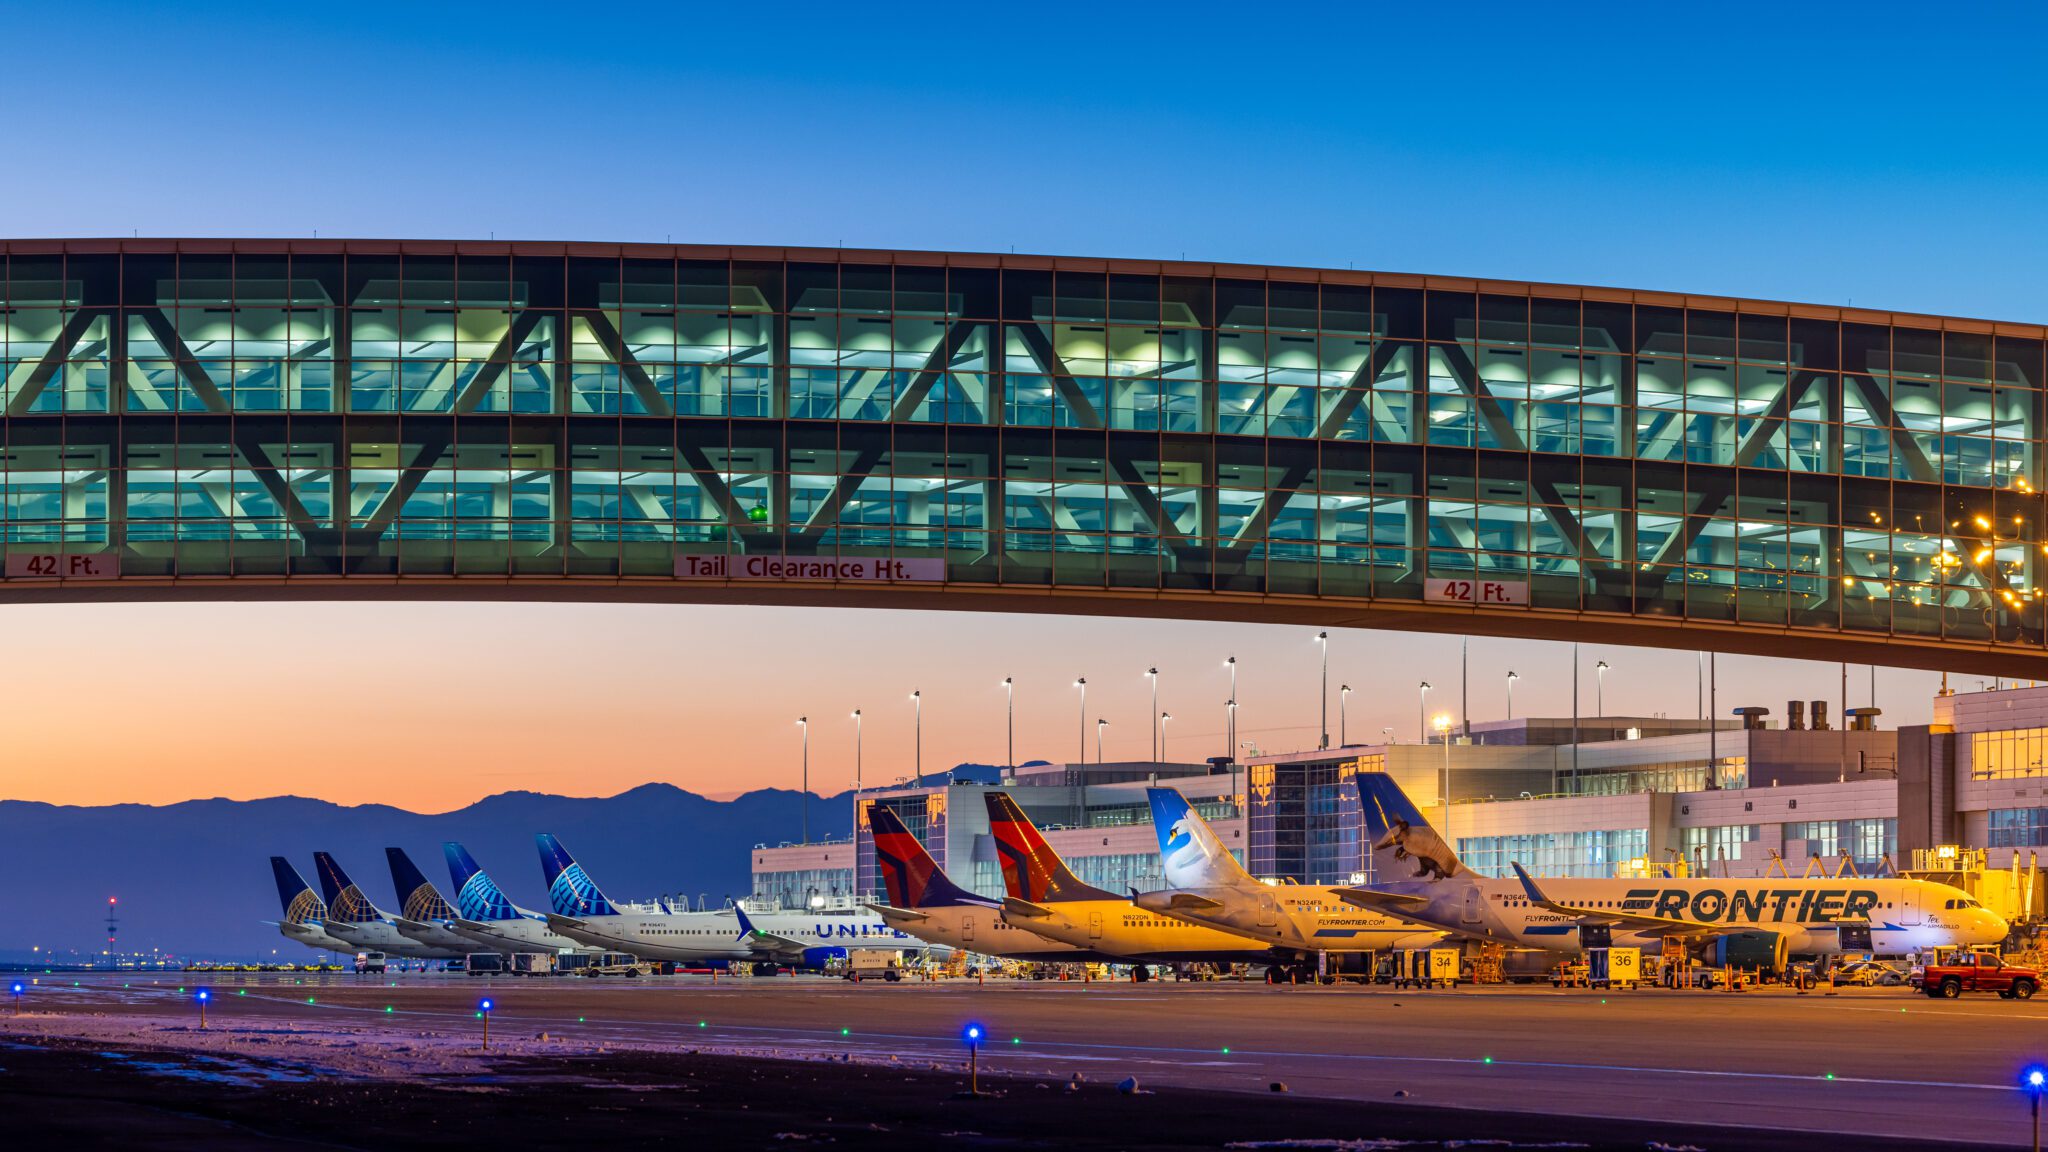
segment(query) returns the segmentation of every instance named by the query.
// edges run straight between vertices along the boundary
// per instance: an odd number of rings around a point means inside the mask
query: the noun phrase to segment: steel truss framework
[[[1284,619],[1621,640],[2038,674],[2043,647],[2043,335],[2038,327],[1631,292],[1333,272],[943,254],[386,242],[0,242],[0,542],[8,551],[118,554],[118,583],[0,583],[0,596],[357,595],[592,596],[1026,608]],[[674,580],[674,557],[702,552],[944,556],[944,588],[761,588]],[[1423,602],[1423,578],[1472,574],[1528,584],[1530,606],[1473,610]]]

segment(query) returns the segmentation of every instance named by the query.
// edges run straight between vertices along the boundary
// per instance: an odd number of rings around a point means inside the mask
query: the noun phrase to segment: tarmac
[[[1131,1075],[1147,1086],[1264,1094],[1283,1083],[1299,1109],[1316,1097],[1425,1107],[1828,1133],[1831,1147],[1854,1147],[1858,1136],[2025,1146],[2030,1132],[2021,1069],[2048,1060],[2048,1001],[2010,1002],[1988,995],[1938,1002],[1903,989],[1701,991],[1553,989],[1545,985],[1422,991],[1364,987],[1274,987],[1253,983],[953,981],[856,984],[818,977],[468,978],[457,975],[57,975],[40,976],[24,998],[42,1036],[66,1036],[65,1017],[99,1024],[195,1012],[193,991],[208,987],[212,1025],[306,1028],[343,1024],[359,1032],[480,1038],[479,1000],[492,999],[491,1027],[499,1038],[549,1036],[618,1050],[715,1052],[951,1069],[964,1064],[969,1023],[985,1030],[977,1061],[985,1075],[1114,1082]],[[1571,1123],[1560,1118],[1556,1138],[1569,1139]]]

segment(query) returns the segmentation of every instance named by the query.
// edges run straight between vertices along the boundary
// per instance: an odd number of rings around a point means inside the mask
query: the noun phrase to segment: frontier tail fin
[[[1473,874],[1461,864],[1453,847],[1432,826],[1391,775],[1373,772],[1359,774],[1353,779],[1359,792],[1372,884],[1421,880],[1438,880]]]
[[[455,905],[464,919],[480,922],[498,922],[517,919],[519,914],[511,902],[458,842],[447,842],[443,845],[455,894]]]
[[[617,914],[617,909],[604,895],[585,871],[551,834],[539,834],[536,838],[553,911],[559,915],[575,917]]]
[[[1169,888],[1241,887],[1256,883],[1181,793],[1173,789],[1153,787],[1146,790],[1160,847],[1164,879]]]
[[[285,857],[273,856],[271,862],[279,894],[285,923],[317,925],[327,917],[327,905],[288,861]]]
[[[386,853],[401,914],[408,919],[421,922],[446,921],[454,918],[455,910],[419,870],[401,848],[387,846]]]
[[[1084,883],[1076,877],[1010,795],[993,791],[985,793],[992,833],[1009,897],[1037,904],[1080,900],[1119,899],[1115,894]]]
[[[889,901],[895,907],[908,910],[988,903],[953,883],[922,844],[892,809],[876,803],[868,809],[877,866],[881,871]]]
[[[368,897],[347,875],[331,855],[325,852],[315,852],[315,861],[330,919],[348,923],[365,923],[381,919],[380,914]]]

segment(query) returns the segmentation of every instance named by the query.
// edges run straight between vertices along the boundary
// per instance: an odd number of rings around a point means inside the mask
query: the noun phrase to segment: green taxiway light
[[[246,996],[246,989],[242,990],[238,990],[237,993],[238,996]]]
[[[1021,1044],[1021,1039],[1017,1037],[1013,1037],[1012,1040],[1013,1045]]]
[[[1832,1081],[1836,1078],[1834,1073],[1828,1073],[1825,1077],[1826,1080]]]
[[[842,1028],[839,1033],[843,1036],[850,1035],[850,1029],[843,1027]]]
[[[309,1004],[313,1004],[316,1002],[314,997],[308,997],[306,1002]]]
[[[578,1017],[578,1023],[586,1022],[584,1017]]]
[[[701,1020],[697,1023],[700,1028],[706,1027],[706,1022]]]
[[[1483,1057],[1483,1063],[1489,1065],[1493,1063],[1493,1058],[1489,1057]]]
[[[387,1014],[393,1012],[394,1008],[388,1004],[384,1009]]]
[[[1229,1054],[1231,1050],[1227,1046],[1221,1049],[1221,1054]]]

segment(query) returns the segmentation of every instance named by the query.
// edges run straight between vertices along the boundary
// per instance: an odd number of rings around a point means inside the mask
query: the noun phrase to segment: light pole
[[[808,845],[808,802],[809,798],[808,779],[808,720],[806,715],[797,721],[801,729],[802,749],[802,794],[801,803],[803,844]]]
[[[2022,1086],[2030,1097],[2032,1117],[2032,1145],[2034,1152],[2040,1152],[2041,1147],[2040,1132],[2040,1105],[2043,1094],[2048,1091],[2048,1070],[2036,1066],[2026,1070],[2022,1078]]]
[[[1079,691],[1079,706],[1080,742],[1079,757],[1082,764],[1086,765],[1086,737],[1087,733],[1086,694],[1086,688],[1087,682],[1084,676],[1076,680],[1074,685]]]
[[[1352,691],[1351,687],[1347,684],[1340,686],[1340,746],[1348,746],[1348,698]]]
[[[1321,672],[1319,695],[1319,740],[1319,749],[1328,749],[1327,711],[1328,631],[1321,631],[1315,636],[1320,648]]]
[[[1235,744],[1237,701],[1233,698],[1226,702],[1226,727],[1227,737],[1230,741],[1229,754],[1229,763],[1235,765],[1237,758],[1237,750]]]
[[[1014,686],[1012,677],[1005,677],[1003,684],[1006,691],[1006,718],[1007,738],[1006,745],[1007,765],[1014,771],[1015,764],[1014,753]]]
[[[1166,753],[1166,741],[1165,726],[1172,718],[1170,714],[1162,712],[1159,716],[1160,746],[1160,758],[1163,762]]]
[[[483,1049],[488,1050],[489,1044],[489,1029],[490,1015],[494,1007],[493,1000],[486,998],[480,1001],[478,1015],[483,1020],[483,1028],[482,1045]]]
[[[1453,723],[1448,714],[1438,714],[1433,721],[1435,729],[1439,734],[1444,746],[1442,773],[1440,789],[1442,799],[1443,835],[1446,845],[1455,845],[1451,832],[1450,807],[1450,787],[1451,771],[1449,734]]]
[[[1431,684],[1426,680],[1419,683],[1418,722],[1418,742],[1427,744],[1428,727],[1425,720],[1426,712],[1426,700],[1427,694],[1431,689]]]
[[[914,731],[914,768],[919,786],[923,785],[921,765],[921,690],[913,690],[910,696],[915,708]]]
[[[862,778],[862,742],[863,728],[862,711],[856,708],[851,715],[856,725],[856,770],[854,794],[854,839],[857,845],[858,833],[859,795]]]
[[[199,1011],[199,1026],[201,1030],[207,1029],[206,1016],[206,1006],[210,998],[210,991],[201,988],[196,994]]]
[[[1103,741],[1104,729],[1110,724],[1106,719],[1098,718],[1096,723],[1097,749],[1097,758],[1096,763],[1099,765],[1103,763]]]
[[[1151,690],[1151,707],[1154,714],[1158,714],[1158,670],[1155,666],[1148,669],[1147,675],[1150,680]],[[1153,731],[1153,743],[1152,756],[1155,763],[1161,759],[1161,733],[1159,727],[1155,724]]]
[[[1513,686],[1519,675],[1511,670],[1507,674],[1507,719],[1511,721],[1513,717]]]
[[[1227,705],[1227,718],[1226,749],[1231,764],[1236,763],[1238,753],[1235,730],[1237,687],[1237,662],[1235,656],[1231,654],[1226,662],[1230,678],[1230,687]]]
[[[1604,673],[1611,666],[1603,660],[1596,663],[1596,716],[1604,719]]]

